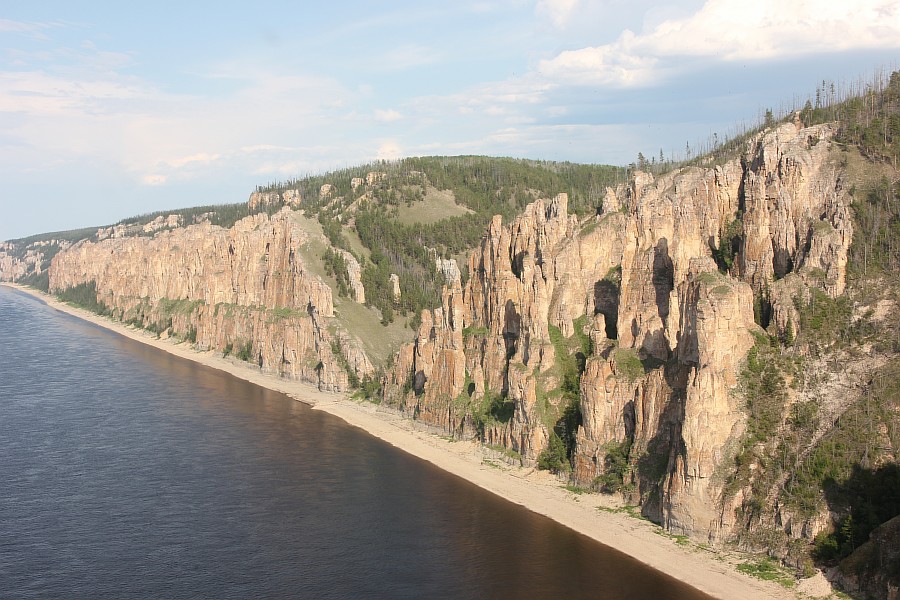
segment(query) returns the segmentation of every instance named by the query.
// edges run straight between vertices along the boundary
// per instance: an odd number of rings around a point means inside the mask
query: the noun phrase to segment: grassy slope
[[[424,200],[418,201],[408,205],[400,205],[397,220],[405,225],[420,224],[432,224],[447,218],[474,213],[473,211],[456,203],[453,192],[449,190],[439,190],[428,185]]]

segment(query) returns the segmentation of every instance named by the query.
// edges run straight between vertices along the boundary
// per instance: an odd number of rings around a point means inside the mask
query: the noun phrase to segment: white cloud
[[[424,96],[413,99],[409,103],[418,116],[428,115],[440,118],[449,113],[454,113],[462,115],[497,114],[511,115],[525,107],[542,105],[546,100],[547,93],[557,88],[557,84],[544,81],[537,81],[532,75],[519,78],[479,85],[461,92],[444,96]]]
[[[0,158],[9,168],[23,171],[36,162],[43,164],[85,162],[112,168],[114,164],[137,183],[154,186],[231,171],[251,173],[272,157],[259,154],[263,150],[277,151],[281,165],[296,159],[296,154],[290,157],[293,138],[325,137],[324,123],[331,123],[352,94],[332,78],[277,72],[246,62],[219,63],[208,79],[229,79],[226,93],[204,96],[162,90],[124,70],[132,63],[130,55],[99,50],[93,43],[84,42],[75,47],[55,47],[43,55],[22,53],[16,71],[10,66],[0,67],[0,127],[5,132],[0,145]],[[10,22],[0,22],[0,27],[11,28]]]
[[[378,148],[376,154],[376,158],[380,160],[392,160],[400,158],[404,155],[401,147],[395,140],[389,140],[382,143]]]
[[[60,26],[60,24],[53,22],[49,23],[45,22],[28,22],[5,19],[0,19],[0,32],[5,33],[18,33],[25,34],[36,39],[43,40],[48,38],[43,32],[44,30]]]
[[[240,152],[249,154],[253,153],[268,152],[290,150],[293,148],[283,146],[278,146],[270,144],[256,144],[241,147]]]
[[[141,178],[141,183],[148,186],[158,186],[166,184],[167,178],[165,175],[157,174],[149,174],[145,175]]]
[[[551,117],[561,117],[567,115],[569,111],[568,107],[564,106],[551,106],[546,109],[546,114]]]
[[[191,164],[206,164],[214,162],[220,159],[222,155],[218,153],[213,154],[205,153],[197,153],[192,155],[166,160],[165,164],[170,167],[175,169],[179,169]]]
[[[558,28],[563,28],[568,22],[579,3],[579,0],[538,0],[535,11],[538,16],[549,18],[552,23]]]
[[[126,80],[106,77],[78,79],[57,75],[41,71],[9,71],[0,73],[0,112],[21,113],[42,117],[63,114],[97,114],[106,102],[136,98],[146,94],[148,90],[142,89]]]
[[[832,0],[806,0],[787,2],[776,0],[709,0],[700,10],[688,17],[664,20],[648,31],[638,34],[626,29],[611,43],[562,52],[552,59],[541,61],[537,69],[543,76],[570,84],[605,85],[625,87],[645,85],[679,70],[678,59],[688,57],[714,58],[727,61],[771,59],[850,50],[900,47],[900,4],[893,0],[858,0],[854,2],[836,2]]]
[[[403,115],[399,112],[393,109],[382,110],[377,108],[374,112],[375,120],[382,122],[392,122],[397,121],[403,118]]]

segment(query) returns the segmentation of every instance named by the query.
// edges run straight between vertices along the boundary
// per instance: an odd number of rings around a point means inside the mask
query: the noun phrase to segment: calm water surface
[[[0,598],[645,598],[700,599],[706,596],[562,526],[494,496],[341,422],[279,394],[143,345],[55,311],[19,292],[0,288]]]

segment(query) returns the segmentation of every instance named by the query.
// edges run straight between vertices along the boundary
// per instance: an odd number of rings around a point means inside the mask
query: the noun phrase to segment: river
[[[149,347],[57,311],[22,293],[0,286],[0,598],[518,598],[701,599],[707,596],[561,525],[504,500],[286,396]]]

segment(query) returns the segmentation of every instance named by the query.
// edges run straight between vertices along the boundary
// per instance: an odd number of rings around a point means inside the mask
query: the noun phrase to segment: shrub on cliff
[[[567,472],[570,468],[567,456],[566,445],[560,437],[555,431],[551,431],[548,447],[541,452],[538,457],[537,464],[538,468],[542,470],[548,470],[554,473]]]
[[[99,300],[95,281],[91,281],[66,288],[57,292],[57,297],[62,301],[85,309],[101,315],[110,315],[110,309],[106,304]]]

